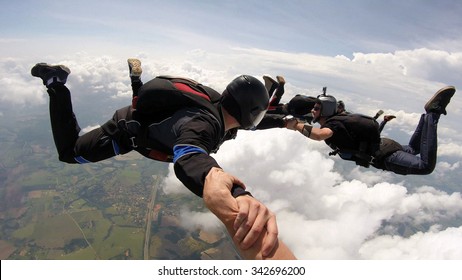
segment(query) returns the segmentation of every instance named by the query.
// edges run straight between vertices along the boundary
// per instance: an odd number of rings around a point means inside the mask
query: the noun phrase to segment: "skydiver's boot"
[[[137,98],[139,90],[142,86],[143,84],[141,80],[142,69],[141,66],[141,62],[139,59],[133,58],[128,58],[127,61],[129,68],[129,74],[131,82],[132,92],[132,104],[133,108],[136,108]]]
[[[283,76],[276,76],[277,81],[279,85],[278,88],[278,90],[276,90],[275,95],[280,99],[284,93],[284,90],[285,80]]]
[[[383,110],[380,110],[375,114],[374,119],[378,120],[377,119],[385,112]]]
[[[263,78],[265,86],[269,94],[270,99],[271,98],[274,92],[278,87],[279,86],[278,82],[277,82],[272,78],[270,76],[264,75]]]
[[[276,76],[277,81],[280,85],[284,85],[285,84],[285,80],[283,76]]]
[[[31,70],[32,76],[37,77],[42,79],[43,83],[46,87],[50,87],[54,83],[58,83],[65,84],[68,76],[71,72],[69,68],[63,65],[50,65],[46,63],[37,63]]]
[[[126,61],[128,62],[129,70],[129,74],[131,78],[137,77],[139,79],[142,73],[141,62],[139,59],[134,58],[130,58]]]
[[[435,93],[429,101],[425,104],[424,108],[427,113],[431,113],[431,112],[439,114],[443,114],[445,115],[447,114],[446,110],[446,106],[449,104],[450,100],[455,93],[455,87],[451,86],[448,86],[441,89]]]

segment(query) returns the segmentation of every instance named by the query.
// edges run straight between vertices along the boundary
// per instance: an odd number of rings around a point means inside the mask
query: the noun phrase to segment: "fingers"
[[[255,213],[249,213],[249,218],[248,218],[246,223],[243,224],[240,229],[247,232],[241,241],[241,248],[245,250],[249,248],[257,241],[265,227],[267,222],[269,218],[267,209],[262,209],[257,205],[253,207]],[[252,218],[250,214],[254,214]],[[253,220],[252,222],[251,217]]]
[[[262,254],[264,257],[269,255],[274,249],[278,243],[278,230],[275,215],[266,207],[260,202],[251,197],[242,197],[238,198],[239,213],[234,224],[234,228],[236,231],[234,238],[235,242],[244,250],[248,249],[253,246],[258,239],[259,239],[263,232],[265,232],[265,237],[264,242],[262,245]]]
[[[242,243],[242,248],[245,249],[249,248],[258,238],[258,234],[255,238],[255,230],[259,227],[263,227],[265,222],[264,220],[263,225],[257,224],[262,222],[260,216],[258,223],[255,223],[259,214],[260,208],[260,203],[254,199],[249,197],[243,197],[238,199],[239,213],[235,223],[235,228],[236,232],[234,236],[234,240],[238,243]]]
[[[218,168],[212,168],[209,172],[205,179],[203,199],[208,209],[216,215],[226,226],[232,236],[235,243],[240,249],[245,250],[253,248],[260,252],[263,257],[267,256],[273,252],[278,243],[278,231],[275,216],[266,206],[251,196],[247,195],[242,195],[235,198],[232,196],[230,191],[233,185],[240,185],[245,188],[245,186],[242,181]]]
[[[262,253],[263,257],[266,257],[270,255],[273,250],[274,250],[278,243],[278,231],[276,219],[275,215],[272,215],[270,219],[268,220],[266,228],[267,232],[267,235],[265,240],[264,241],[262,249]]]
[[[241,199],[237,199],[238,206],[239,208],[239,212],[234,222],[233,228],[237,231],[241,225],[242,223],[246,221],[249,210],[249,206],[248,203],[243,203],[243,200]]]

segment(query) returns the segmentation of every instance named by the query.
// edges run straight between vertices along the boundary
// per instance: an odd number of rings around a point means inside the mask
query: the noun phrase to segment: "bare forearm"
[[[295,130],[299,132],[304,135],[304,136],[313,140],[320,141],[324,140],[332,136],[332,132],[330,129],[326,128],[321,128],[313,127],[312,125],[301,122],[297,122],[293,127],[293,130]]]
[[[241,244],[237,242],[233,239],[235,245],[240,254],[244,259],[253,260],[295,260],[296,258],[288,247],[279,239],[277,243],[273,250],[267,256],[263,256],[262,251],[263,245],[267,237],[268,239],[268,233],[265,229],[260,235],[256,242],[248,249],[241,249]],[[231,237],[236,234],[236,230],[234,230],[232,222],[228,224],[224,223]]]

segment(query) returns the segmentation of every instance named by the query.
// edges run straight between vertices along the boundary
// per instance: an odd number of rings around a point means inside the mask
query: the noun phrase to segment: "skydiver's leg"
[[[68,68],[62,65],[51,65],[43,63],[38,63],[31,70],[31,74],[42,79],[44,85],[47,86],[50,99],[49,107],[51,124],[54,141],[61,161],[69,163],[81,163],[99,161],[114,156],[114,150],[112,141],[106,135],[100,127],[84,135],[79,136],[80,130],[77,120],[73,111],[70,92],[65,83],[70,72]]]
[[[436,165],[437,157],[437,127],[440,115],[435,113],[427,113],[424,118],[424,123],[422,129],[420,145],[420,158],[423,164],[421,164],[424,174],[430,174],[434,169]]]
[[[277,81],[279,85],[276,90],[275,94],[274,94],[276,99],[275,102],[280,103],[282,97],[285,91],[284,88],[285,84],[285,80],[283,76],[276,76]]]
[[[129,68],[129,73],[131,81],[133,96],[134,97],[138,96],[138,92],[141,87],[143,84],[141,80],[142,69],[141,66],[141,61],[135,58],[131,58],[127,60]]]
[[[285,83],[285,79],[281,76],[277,76],[276,79],[277,79],[277,83],[274,85],[278,85],[277,86],[275,90],[274,95],[271,100],[270,103],[270,107],[279,105],[281,101],[281,99],[285,91],[284,88]]]
[[[408,152],[414,155],[416,155],[420,153],[422,132],[424,124],[425,118],[425,114],[422,114],[418,124],[413,134],[410,139],[408,146],[403,146],[404,149]]]
[[[424,170],[428,172],[428,174],[432,172],[436,165],[437,157],[437,125],[441,114],[447,115],[446,107],[449,103],[456,90],[453,86],[447,86],[436,92],[429,101],[425,104],[424,108],[427,113],[424,117],[424,122],[422,129],[420,143],[420,155],[421,159],[424,164]]]
[[[424,108],[427,113],[422,115],[417,128],[413,136],[411,137],[409,145],[415,154],[420,154],[420,168],[415,174],[430,174],[435,168],[437,160],[437,127],[440,116],[447,113],[446,108],[455,92],[455,87],[449,86],[441,89],[435,93],[429,101],[425,104]]]
[[[421,175],[426,175],[432,173],[436,165],[437,155],[437,125],[439,117],[438,114],[431,113],[429,114],[424,114],[423,123],[421,127],[420,147],[418,148],[420,152],[420,156],[414,155],[414,149],[409,146],[403,146],[403,150],[398,151],[389,156],[385,160],[385,165],[387,170],[404,175],[412,174]]]
[[[272,78],[270,76],[264,75],[263,78],[265,86],[269,95],[269,98],[271,98],[278,86],[278,83]]]
[[[50,98],[50,117],[54,141],[58,152],[60,161],[71,163],[84,163],[100,161],[114,156],[121,153],[119,145],[114,141],[99,127],[79,137],[80,129],[74,113],[73,114],[70,92],[64,84],[57,84],[49,87],[48,91]]]
[[[78,163],[74,158],[74,147],[76,142],[79,137],[80,129],[72,107],[70,92],[64,84],[57,84],[49,87],[48,92],[50,99],[49,108],[52,131],[55,144],[59,155],[59,160],[70,163]]]

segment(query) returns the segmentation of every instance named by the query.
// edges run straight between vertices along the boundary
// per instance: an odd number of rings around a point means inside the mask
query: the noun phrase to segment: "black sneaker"
[[[51,65],[44,63],[37,63],[31,70],[32,76],[37,77],[42,79],[44,85],[48,87],[51,83],[59,82],[65,84],[68,76],[71,72],[69,68],[63,65]]]
[[[450,100],[455,93],[455,87],[451,86],[448,86],[443,88],[436,92],[430,100],[425,104],[424,108],[427,113],[433,112],[434,113],[447,115],[446,109],[446,106],[449,104]]]
[[[141,62],[141,61],[135,58],[130,58],[126,61],[128,62],[129,70],[130,74],[129,72],[130,77],[140,77],[142,73]]]
[[[270,76],[264,75],[263,78],[265,86],[268,92],[270,97],[273,95],[274,91],[278,88],[279,84],[272,78]]]

